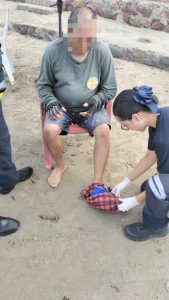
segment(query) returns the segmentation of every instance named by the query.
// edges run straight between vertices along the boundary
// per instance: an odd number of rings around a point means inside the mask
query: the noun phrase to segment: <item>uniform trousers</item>
[[[3,114],[2,105],[1,100],[0,103],[0,188],[5,189],[7,189],[15,185],[19,179],[19,174],[17,170],[16,169],[15,165],[12,161],[11,147],[10,136],[8,128]]]
[[[151,177],[147,182],[145,191],[146,193],[146,203],[143,210],[143,222],[146,226],[154,228],[161,228],[167,226],[167,224],[169,220],[167,216],[168,215],[169,207],[169,174],[159,174]]]

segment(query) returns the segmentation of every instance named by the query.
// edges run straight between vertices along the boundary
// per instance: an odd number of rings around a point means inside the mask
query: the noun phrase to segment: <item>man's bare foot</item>
[[[56,188],[60,182],[61,179],[63,175],[65,170],[66,170],[66,166],[65,165],[63,169],[60,169],[56,167],[54,168],[48,179],[48,183],[50,187],[51,186],[52,188]]]

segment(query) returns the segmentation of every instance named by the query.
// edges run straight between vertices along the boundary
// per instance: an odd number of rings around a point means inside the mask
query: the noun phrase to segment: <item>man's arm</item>
[[[106,44],[102,44],[102,47],[100,57],[101,68],[100,87],[100,91],[93,97],[92,98],[96,99],[96,100],[100,105],[105,104],[110,100],[115,97],[117,90],[116,80],[114,66],[113,57],[109,48]]]
[[[43,57],[40,69],[40,71],[37,83],[36,85],[40,99],[40,101],[43,107],[46,108],[53,103],[57,101],[53,91],[55,80],[53,73],[52,66],[52,64],[49,53],[48,53],[47,49],[44,54]]]

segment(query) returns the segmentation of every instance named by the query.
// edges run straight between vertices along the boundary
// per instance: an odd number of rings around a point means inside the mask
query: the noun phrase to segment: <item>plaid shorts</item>
[[[52,119],[48,113],[46,113],[45,124],[55,124],[61,127],[62,131],[61,134],[65,135],[68,133],[69,127],[72,123],[75,124],[77,124],[82,127],[86,129],[91,136],[92,136],[94,131],[96,127],[103,124],[107,124],[111,130],[111,128],[110,121],[106,110],[103,108],[100,109],[95,112],[95,113],[90,116],[84,117],[82,116],[77,113],[63,112],[60,118],[57,120]]]

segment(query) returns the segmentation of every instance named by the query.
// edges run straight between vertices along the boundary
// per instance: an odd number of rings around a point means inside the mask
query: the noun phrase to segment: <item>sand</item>
[[[19,168],[30,164],[34,169],[34,176],[26,182],[17,185],[15,189],[7,196],[0,196],[0,214],[17,218],[21,221],[21,228],[17,233],[0,239],[1,254],[0,259],[1,270],[0,275],[0,299],[11,300],[111,300],[132,300],[169,299],[169,294],[165,288],[165,284],[169,281],[169,252],[168,247],[169,237],[138,243],[126,239],[123,235],[122,228],[127,224],[141,220],[142,205],[127,213],[119,213],[114,215],[96,210],[80,199],[79,194],[80,190],[90,183],[93,175],[93,160],[92,155],[94,139],[83,135],[68,136],[63,137],[64,157],[68,168],[61,182],[56,190],[51,189],[46,182],[49,172],[44,166],[41,139],[40,114],[38,96],[35,88],[35,84],[38,74],[42,53],[48,42],[38,40],[23,36],[11,31],[8,37],[9,48],[15,70],[16,85],[12,86],[7,82],[8,89],[2,100],[4,112],[10,131],[13,151],[13,159]],[[111,152],[105,174],[105,184],[112,187],[121,180],[129,173],[146,151],[147,145],[147,133],[123,132],[113,117],[111,135]],[[159,95],[161,105],[166,105],[169,96],[168,79],[168,72],[135,63],[115,59],[115,65],[118,87],[118,91],[142,84],[153,86],[155,94]],[[123,193],[124,197],[135,195],[139,190],[141,182],[156,171],[154,167],[136,181]],[[39,215],[55,216],[59,215],[59,220],[52,221],[40,218]]]

